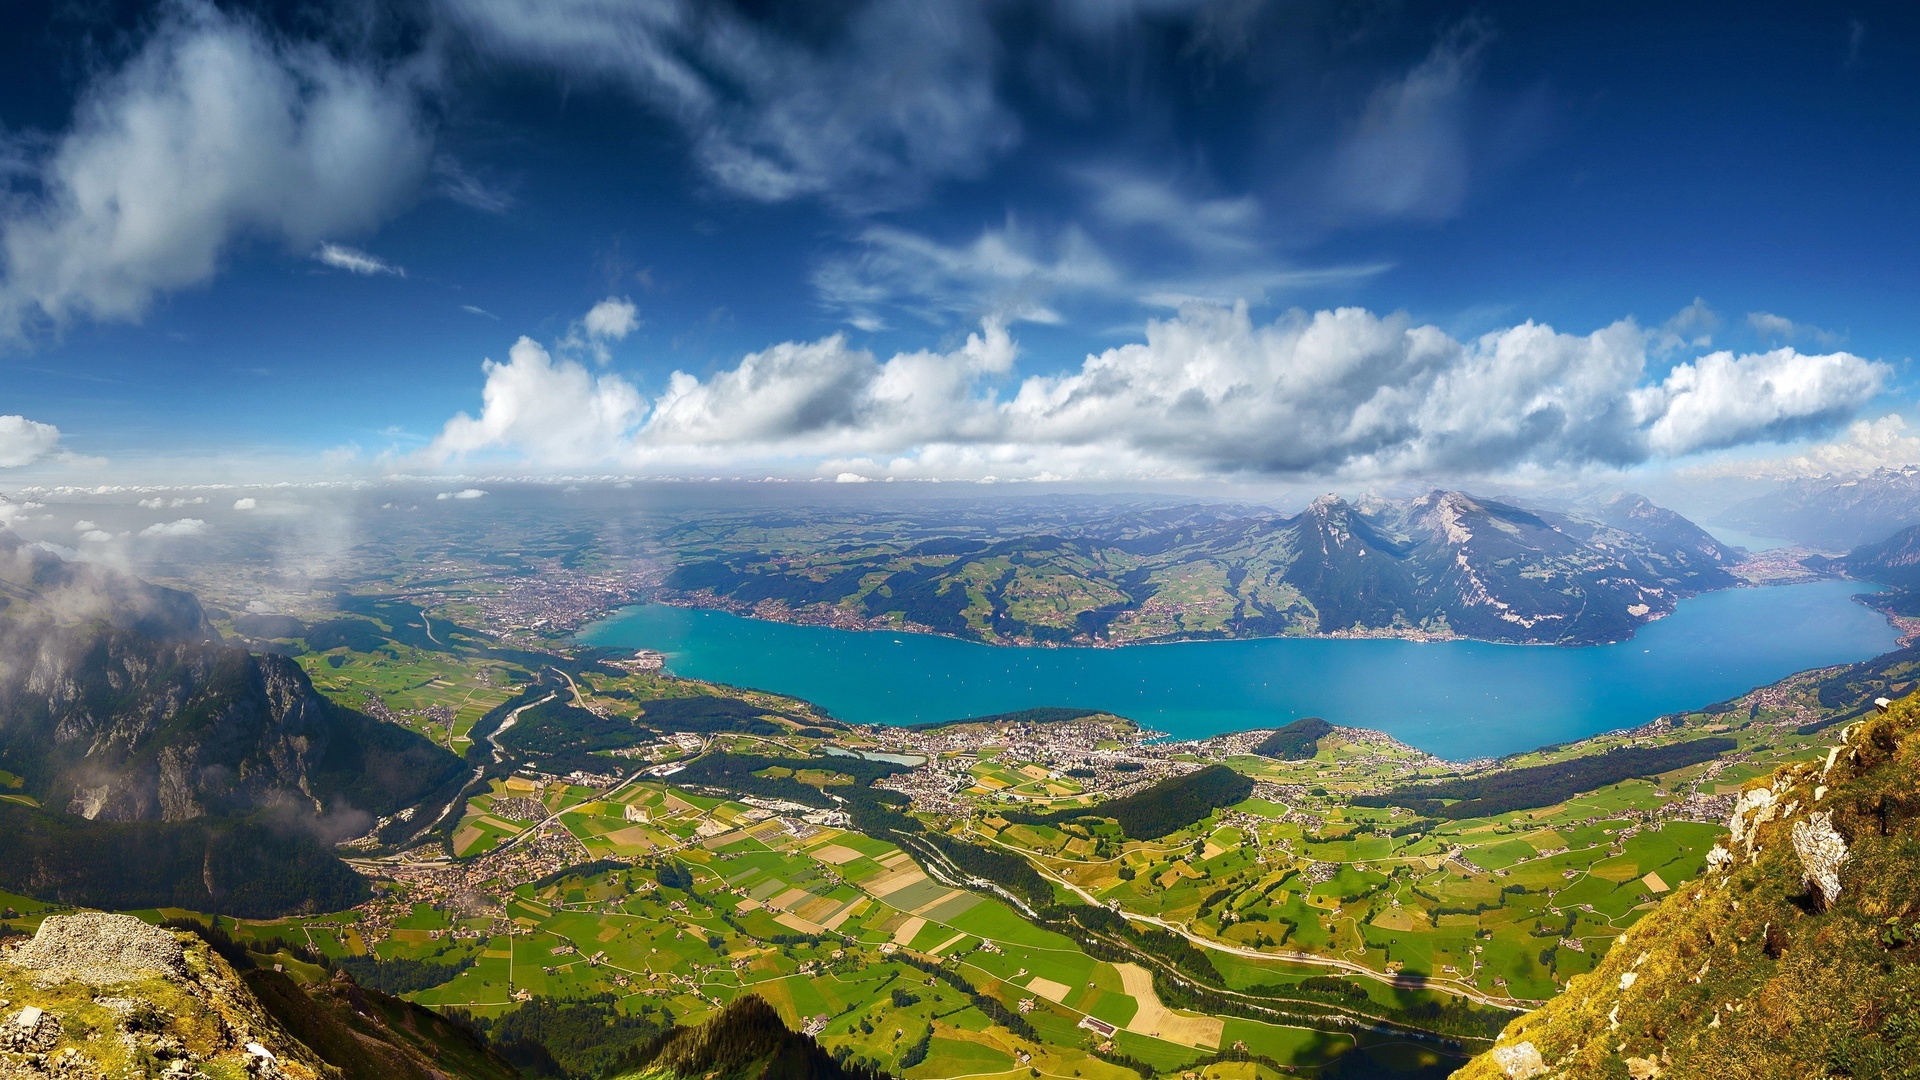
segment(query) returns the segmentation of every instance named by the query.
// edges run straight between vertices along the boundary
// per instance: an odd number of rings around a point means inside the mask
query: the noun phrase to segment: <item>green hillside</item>
[[[1720,866],[1670,897],[1616,942],[1594,972],[1576,978],[1548,1006],[1510,1023],[1497,1046],[1457,1074],[1463,1080],[1555,1075],[1570,1077],[1920,1077],[1920,838],[1920,700],[1910,697],[1847,727],[1827,757],[1785,766],[1746,785],[1726,838],[1708,861]]]

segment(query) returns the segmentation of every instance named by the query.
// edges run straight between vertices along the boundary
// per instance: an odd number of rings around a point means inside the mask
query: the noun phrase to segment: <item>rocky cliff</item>
[[[288,658],[223,645],[193,597],[28,545],[0,530],[0,770],[20,778],[10,801],[0,802],[0,886],[101,908],[175,905],[264,917],[308,903],[352,903],[363,884],[325,850],[330,842],[365,833],[377,816],[393,815],[466,776],[460,759],[411,732],[336,705],[315,691],[304,672]]]
[[[1495,1047],[1455,1075],[1463,1080],[1528,1080],[1532,1078],[1855,1077],[1920,1077],[1920,698],[1910,697],[1849,726],[1829,754],[1746,785],[1702,879],[1686,884],[1618,940],[1599,967],[1575,980],[1549,1005],[1510,1024]]]

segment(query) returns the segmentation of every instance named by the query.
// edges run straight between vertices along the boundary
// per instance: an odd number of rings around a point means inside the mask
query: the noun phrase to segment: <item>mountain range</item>
[[[1727,524],[1765,536],[1776,537],[1828,551],[1844,551],[1883,540],[1895,532],[1920,523],[1920,465],[1880,469],[1863,476],[1832,475],[1791,481],[1775,491],[1739,502],[1717,516]]]
[[[1076,522],[995,520],[991,529],[937,514],[886,520],[846,514],[751,516],[662,539],[675,568],[666,580],[668,599],[749,611],[765,617],[916,629],[999,643],[1107,643],[1298,634],[1464,637],[1503,642],[1585,644],[1622,640],[1690,595],[1735,585],[1738,554],[1674,512],[1625,493],[1564,510],[1535,510],[1458,491],[1435,491],[1411,500],[1320,498],[1296,516],[1249,506],[1129,507],[1080,516]]]

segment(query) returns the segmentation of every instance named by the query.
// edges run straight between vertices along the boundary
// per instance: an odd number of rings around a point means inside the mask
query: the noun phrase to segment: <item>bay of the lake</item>
[[[992,646],[921,634],[847,631],[758,620],[715,611],[646,604],[627,608],[580,631],[582,644],[664,651],[669,670],[681,676],[789,694],[816,703],[844,721],[901,725],[992,714],[1045,705],[1102,709],[1183,739],[1278,724],[1313,714],[1340,725],[1377,729],[1453,761],[1500,755],[1644,723],[1664,714],[1724,700],[1797,671],[1868,658],[1894,648],[1897,634],[1882,616],[1851,599],[1869,587],[1827,580],[1796,585],[1726,590],[1682,601],[1673,615],[1648,625],[1625,643],[1575,648],[1459,642],[1278,638],[1096,648],[1037,648]]]

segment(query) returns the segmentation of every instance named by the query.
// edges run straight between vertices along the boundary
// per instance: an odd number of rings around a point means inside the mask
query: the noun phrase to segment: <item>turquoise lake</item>
[[[805,627],[661,605],[629,607],[581,631],[583,644],[662,650],[676,675],[804,697],[849,722],[893,724],[952,719],[1051,705],[1102,709],[1183,738],[1278,724],[1313,714],[1340,725],[1372,728],[1450,760],[1495,756],[1647,722],[1663,714],[1719,701],[1804,669],[1864,659],[1893,649],[1897,635],[1883,617],[1851,599],[1868,587],[1834,581],[1717,592],[1681,602],[1675,614],[1642,628],[1630,642],[1582,648],[1363,640],[1273,639],[1195,642],[1102,649],[995,647],[927,635]]]

